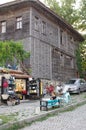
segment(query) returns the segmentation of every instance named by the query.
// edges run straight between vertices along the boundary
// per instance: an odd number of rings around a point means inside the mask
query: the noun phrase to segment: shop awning
[[[16,78],[20,78],[18,79],[22,78],[20,79],[26,79],[27,77],[27,79],[32,77],[26,74],[12,74],[10,75],[15,77]]]

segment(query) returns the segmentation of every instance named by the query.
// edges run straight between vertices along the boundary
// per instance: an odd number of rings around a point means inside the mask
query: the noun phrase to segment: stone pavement
[[[6,128],[9,127],[9,124],[11,125],[17,122],[19,122],[21,125],[23,121],[28,122],[30,122],[37,119],[41,117],[43,117],[49,113],[55,113],[56,111],[60,111],[61,109],[65,109],[63,108],[58,108],[54,110],[50,111],[39,111],[40,101],[38,100],[26,100],[24,101],[20,101],[22,102],[18,105],[14,106],[8,106],[4,105],[0,106],[0,115],[12,115],[13,113],[14,117],[13,120],[9,123],[3,125],[0,125],[0,130],[2,130],[2,128]],[[71,96],[71,100],[70,104],[67,105],[76,104],[77,102],[84,101],[86,102],[86,93],[82,93],[79,95],[73,95]],[[67,107],[66,105],[65,107]]]
[[[52,117],[48,118],[48,119],[41,122],[35,122],[31,125],[26,127],[19,130],[86,130],[86,104],[82,106],[81,106],[76,109],[75,110],[62,113],[59,113]]]

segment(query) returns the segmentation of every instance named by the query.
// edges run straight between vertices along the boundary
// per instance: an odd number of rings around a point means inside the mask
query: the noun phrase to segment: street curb
[[[40,114],[40,113],[37,115],[32,116],[29,118],[23,119],[19,121],[10,122],[2,125],[0,126],[0,130],[5,130],[13,126],[14,125],[20,125],[18,126],[23,125],[26,123],[30,123],[34,121],[38,121],[37,120],[42,118],[50,114],[53,114],[62,112],[70,108],[75,107],[78,105],[85,104],[86,102],[86,100],[83,100],[76,103],[72,103],[74,104],[69,105],[59,108],[53,110],[47,111],[44,113]]]

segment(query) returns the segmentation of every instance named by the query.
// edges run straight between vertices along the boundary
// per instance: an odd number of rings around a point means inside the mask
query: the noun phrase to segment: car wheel
[[[78,90],[78,94],[80,94],[81,90],[80,92],[80,87]]]

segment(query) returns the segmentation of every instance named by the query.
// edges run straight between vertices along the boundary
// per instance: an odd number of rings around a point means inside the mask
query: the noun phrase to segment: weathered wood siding
[[[33,9],[32,12],[32,26],[33,24],[31,31],[32,31],[32,35],[34,38],[34,42],[30,42],[36,46],[32,45],[32,46],[36,49],[31,52],[34,52],[36,54],[38,51],[40,58],[38,61],[38,57],[34,56],[34,65],[32,65],[34,69],[33,75],[35,75],[35,72],[37,72],[39,78],[39,75],[42,78],[48,78],[56,80],[59,78],[62,78],[60,79],[64,80],[68,78],[75,77],[76,75],[75,57],[75,50],[76,50],[75,46],[75,42],[73,38],[73,37],[60,27],[52,22],[48,19],[43,16],[40,12],[35,12],[37,11]],[[42,33],[42,22],[44,22],[45,26],[45,31],[46,32]],[[36,30],[35,28],[35,22],[39,22],[38,23],[36,23],[37,27],[38,26]],[[48,48],[52,48],[48,51],[46,47],[46,46],[48,46]],[[43,57],[45,57],[48,56],[47,57],[47,60],[45,60],[46,58],[44,58],[44,60],[43,62]],[[48,59],[48,65],[46,61],[47,61]],[[44,65],[45,67],[47,69],[44,69]],[[40,44],[40,46],[38,45],[36,44]],[[38,63],[40,62],[41,64]],[[62,29],[62,33],[61,31]],[[32,57],[31,59],[33,59]]]
[[[32,71],[32,76],[36,78],[48,79],[52,79],[56,80],[60,77],[63,80],[65,80],[71,77],[75,77],[76,76],[77,66],[76,68],[75,51],[76,49],[78,44],[73,37],[72,38],[71,32],[68,31],[60,26],[55,22],[47,17],[41,12],[38,11],[31,7],[23,7],[18,9],[12,11],[12,10],[2,15],[0,15],[0,21],[2,21],[6,20],[7,24],[7,30],[5,34],[0,33],[0,41],[1,40],[11,40],[9,39],[18,40],[16,41],[20,40],[23,42],[25,50],[30,51],[31,56],[30,57],[30,64]],[[16,29],[16,18],[18,17],[21,16],[22,18],[22,29]],[[1,22],[0,24],[0,31],[1,33]]]
[[[20,10],[16,9],[18,10],[12,11],[14,12],[10,11],[2,15],[0,15],[0,21],[3,21],[7,20],[6,21],[6,33],[1,33],[0,34],[0,40],[11,40],[9,39],[19,40],[29,37],[29,32],[30,34],[29,30],[30,32],[30,10],[28,9],[29,10],[24,9]],[[22,16],[23,26],[22,24],[22,29],[16,29],[16,18],[20,16]],[[1,29],[2,28],[0,28],[0,33],[1,31]],[[1,22],[0,23],[0,26],[1,27]]]
[[[40,77],[38,78],[42,77],[40,78],[50,79],[51,77],[52,72],[51,74],[51,72],[52,70],[50,62],[51,64],[51,50],[50,46],[42,42],[37,39],[32,39],[31,48],[31,67],[33,68],[32,71],[32,75],[36,77],[36,78]]]

